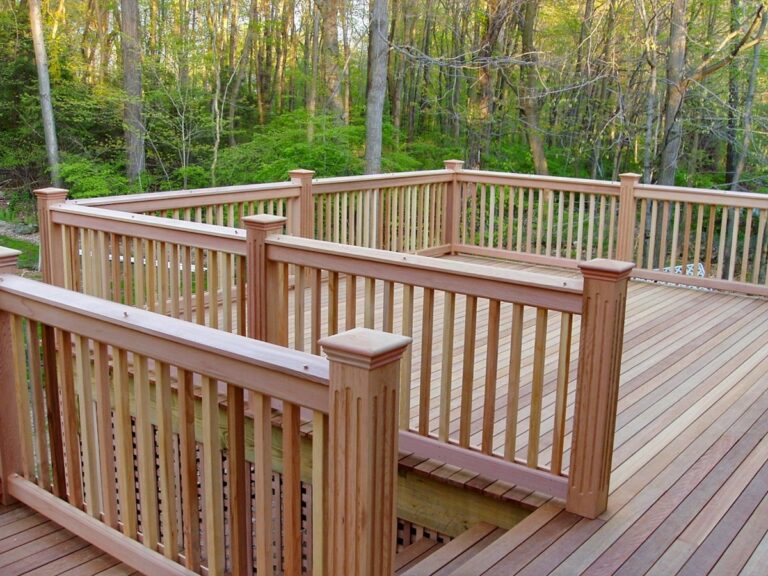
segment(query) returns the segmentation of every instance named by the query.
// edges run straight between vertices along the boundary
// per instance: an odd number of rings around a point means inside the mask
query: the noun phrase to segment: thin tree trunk
[[[328,92],[326,107],[332,116],[335,122],[341,123],[343,119],[343,100],[341,80],[342,71],[339,65],[338,18],[338,0],[318,0],[322,19],[323,52],[325,76]]]
[[[314,121],[316,114],[316,109],[319,60],[320,12],[317,5],[317,0],[312,3],[312,29],[311,52],[311,67],[310,86],[307,107],[309,117],[309,121],[307,127],[307,141],[312,144],[314,137]]]
[[[736,63],[732,63],[728,71],[728,101],[726,135],[726,155],[725,178],[725,183],[733,183],[736,168],[737,158],[737,139],[736,134],[738,126],[739,91],[739,68]],[[740,0],[730,0],[730,32],[735,33],[739,28],[739,24],[741,11],[740,6]]]
[[[682,128],[679,116],[685,94],[684,75],[685,58],[687,39],[687,25],[686,16],[687,0],[674,0],[671,11],[667,79],[667,88],[665,110],[665,131],[659,178],[659,183],[665,185],[674,185],[682,139]]]
[[[368,77],[369,76],[366,112],[366,137],[365,170],[367,174],[378,173],[381,169],[382,143],[382,128],[383,114],[387,83],[387,60],[388,48],[386,35],[387,31],[387,0],[374,0],[371,16],[370,53]]]
[[[126,97],[124,108],[125,136],[128,163],[127,168],[128,179],[132,182],[137,180],[145,168],[144,129],[142,115],[142,86],[141,53],[139,41],[139,13],[137,0],[121,0],[121,20],[124,86]]]
[[[522,91],[521,108],[524,113],[527,126],[527,133],[536,173],[542,175],[548,175],[548,165],[539,127],[537,93],[537,75],[536,70],[537,60],[534,43],[535,20],[538,9],[538,0],[527,0],[525,5],[524,20],[522,30],[522,44],[523,56],[528,65],[523,68],[524,84]]]
[[[28,0],[31,30],[37,70],[39,94],[46,149],[51,181],[56,187],[61,185],[59,174],[59,155],[54,115],[53,112],[47,55],[43,33],[41,12],[39,0]]]

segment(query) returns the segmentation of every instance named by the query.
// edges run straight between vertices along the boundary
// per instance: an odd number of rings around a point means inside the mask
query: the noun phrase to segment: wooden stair
[[[505,534],[505,529],[486,523],[482,522],[473,526],[449,542],[443,545],[430,541],[432,545],[426,544],[424,539],[420,540],[401,551],[396,560],[396,573],[405,576],[445,576],[453,573],[494,543],[499,538]]]

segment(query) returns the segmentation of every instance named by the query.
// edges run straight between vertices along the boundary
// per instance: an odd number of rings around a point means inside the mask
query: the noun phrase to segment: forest
[[[621,172],[638,172],[645,182],[761,192],[768,191],[768,53],[763,48],[768,16],[760,3],[750,0],[211,0],[0,0],[0,182],[5,218],[23,218],[33,212],[30,190],[52,183],[67,187],[75,197],[282,180],[295,168],[314,169],[318,176],[440,168],[444,159],[455,158],[484,169],[615,180]]]

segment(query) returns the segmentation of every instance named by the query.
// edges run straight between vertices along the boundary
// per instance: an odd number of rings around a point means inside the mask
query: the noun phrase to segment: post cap
[[[57,199],[66,199],[69,192],[67,189],[60,188],[54,187],[46,187],[48,188],[37,189],[33,191],[36,197],[45,197]]]
[[[632,262],[620,261],[600,258],[602,259],[594,259],[584,262],[578,264],[585,278],[617,281],[628,277],[636,265]]]
[[[311,170],[303,169],[290,170],[289,174],[292,179],[303,179],[308,177],[310,178],[315,175],[315,171]]]
[[[625,180],[623,179],[639,180],[642,176],[641,174],[633,173],[629,172],[631,173],[624,173],[620,174],[620,179]]]
[[[269,230],[282,229],[287,219],[286,217],[269,214],[259,214],[257,215],[253,215],[242,218],[242,222],[246,229],[263,230]]]
[[[319,342],[329,360],[365,369],[374,369],[399,360],[407,347],[413,340],[409,337],[363,328],[355,328],[351,330],[321,339]]]
[[[454,159],[452,160],[444,160],[444,166],[446,170],[450,170],[459,171],[463,168],[464,160],[459,160]]]

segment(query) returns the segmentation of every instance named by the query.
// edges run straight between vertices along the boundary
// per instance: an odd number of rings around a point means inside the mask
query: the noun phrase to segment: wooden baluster
[[[635,188],[641,177],[639,174],[629,173],[620,174],[619,210],[616,253],[616,258],[626,261],[634,261],[633,254],[633,249],[635,238],[636,209]],[[644,217],[639,230],[640,234],[644,235]],[[639,246],[643,244],[641,235]],[[638,262],[642,261],[642,257],[638,257]]]
[[[23,392],[27,389],[25,378],[26,368],[22,357],[24,348],[23,334],[13,325],[17,323],[16,317],[0,309],[0,392],[7,401],[15,405],[15,409],[6,410],[0,420],[0,472],[3,476],[0,480],[0,500],[4,506],[15,502],[5,485],[5,479],[12,474],[19,474],[27,478],[32,463],[29,459],[32,452],[32,429],[24,420],[28,418],[29,406],[24,404]]]
[[[555,257],[560,258],[562,254],[563,225],[564,221],[564,195],[563,191],[558,191],[558,206],[557,223],[556,238]],[[566,258],[567,256],[567,250],[566,252]]]
[[[760,210],[758,225],[758,230],[755,247],[755,256],[752,282],[756,284],[760,283],[763,246],[765,236],[766,222],[768,219],[768,211],[764,210]]]
[[[115,400],[115,426],[114,430],[117,468],[117,482],[120,504],[120,517],[123,533],[130,538],[137,539],[137,502],[134,476],[133,443],[131,413],[131,384],[132,380],[129,372],[127,351],[120,349],[113,349],[112,353],[113,363],[113,376]]]
[[[157,500],[157,486],[155,464],[155,450],[152,423],[151,396],[147,357],[134,355],[134,382],[136,398],[136,435],[141,511],[141,528],[144,546],[157,550],[159,535]]]
[[[536,254],[541,254],[542,242],[542,235],[544,228],[543,217],[544,203],[545,205],[544,196],[544,191],[538,188],[537,193],[536,211],[537,215],[536,220],[536,241],[535,248]]]
[[[529,430],[527,462],[528,466],[534,468],[538,467],[538,458],[542,409],[544,377],[544,369],[546,349],[548,310],[544,308],[537,308],[533,366],[531,401],[530,407]]]
[[[207,306],[208,310],[208,326],[217,329],[219,328],[219,307],[218,303],[219,281],[219,260],[220,254],[218,251],[208,250],[207,255],[207,284],[208,302]]]
[[[674,273],[677,261],[680,217],[680,202],[674,202],[673,221],[673,226],[671,243],[670,264],[673,273]],[[685,274],[685,270],[683,269],[682,273]]]
[[[681,264],[682,266],[682,273],[687,275],[687,267],[690,261],[690,247],[693,206],[691,203],[685,203],[685,213],[683,227],[683,237],[682,260]]]
[[[551,247],[554,222],[554,192],[548,189],[545,193],[547,200],[547,224],[544,232],[545,236],[545,255],[550,256],[551,254]]]
[[[176,495],[174,486],[173,431],[172,417],[173,411],[170,367],[167,363],[156,362],[155,367],[155,384],[157,412],[157,448],[159,467],[161,509],[160,513],[163,539],[164,554],[167,558],[176,561],[178,552],[178,535],[177,524]],[[231,508],[233,515],[239,513],[233,501]],[[237,476],[231,475],[230,480],[231,486],[236,480]]]
[[[286,574],[301,574],[301,511],[300,458],[300,407],[295,404],[284,402],[283,407],[282,421],[283,479],[283,518],[285,539],[283,545],[283,550]]]
[[[579,203],[577,225],[576,255],[576,260],[580,260],[584,259],[584,247],[583,242],[584,220],[585,198],[585,193],[579,193]]]
[[[320,351],[318,342],[322,334],[322,306],[321,302],[322,296],[321,270],[312,267],[309,271],[309,275],[311,298],[310,325],[311,337],[311,345],[310,349],[312,354],[319,355]]]
[[[328,536],[328,522],[329,488],[328,483],[329,449],[328,435],[329,421],[328,415],[316,411],[313,416],[312,439],[312,540],[311,563],[314,574],[327,574],[328,556],[327,542]]]
[[[516,189],[513,185],[508,187],[509,192],[508,211],[507,218],[508,224],[506,242],[506,249],[510,251],[512,250],[514,234],[513,229],[519,230],[519,222],[516,221],[514,217],[515,205],[515,193]]]
[[[474,383],[474,370],[477,312],[477,298],[473,296],[466,296],[464,352],[462,376],[459,442],[462,447],[469,447],[471,429],[472,401]]]
[[[655,247],[657,228],[657,224],[658,200],[651,200],[651,211],[650,232],[650,236],[648,244],[647,260],[646,269],[654,269],[654,262]]]
[[[728,272],[727,280],[733,281],[735,272],[736,262],[738,255],[739,232],[741,209],[737,207],[732,209],[734,214],[734,218],[731,233],[731,242]]]
[[[207,572],[211,576],[223,576],[225,568],[223,490],[222,483],[222,461],[219,436],[219,406],[217,381],[207,376],[202,376],[202,430],[203,454],[204,510],[206,529]],[[144,520],[142,513],[142,525]],[[147,501],[142,499],[143,504]]]
[[[584,279],[584,289],[577,384],[569,477],[569,490],[565,507],[570,512],[591,518],[596,517],[606,509],[609,488],[623,340],[627,282],[633,266],[629,263],[601,260],[597,260],[580,265]]]
[[[58,335],[60,353],[61,397],[62,414],[64,441],[66,448],[67,493],[69,503],[78,508],[83,509],[82,469],[79,448],[79,442],[77,426],[77,404],[75,396],[75,391],[71,333],[62,330]]]
[[[425,436],[429,434],[430,406],[432,363],[433,331],[434,307],[434,290],[430,288],[424,288],[423,294],[421,356],[420,379],[419,424],[419,433]]]
[[[376,296],[376,280],[373,278],[365,277],[364,284],[364,327],[371,329],[375,328]]]
[[[200,571],[200,519],[199,510],[197,453],[195,431],[195,396],[193,388],[193,374],[179,368],[177,375],[179,418],[179,461],[181,482],[180,486],[182,498],[181,505],[181,515],[183,530],[183,546],[185,554],[185,564],[187,568],[196,571]]]
[[[562,462],[564,446],[567,402],[572,336],[572,313],[561,313],[560,337],[558,359],[557,378],[552,448],[551,464],[550,468],[553,474],[560,475],[562,471]]]
[[[255,528],[254,545],[256,553],[255,563],[258,574],[271,575],[273,563],[272,492],[272,454],[271,450],[272,440],[271,405],[271,398],[251,390],[249,398],[250,410],[253,415],[254,453],[254,512]]]
[[[726,207],[722,207],[721,220],[719,230],[719,243],[717,257],[716,279],[723,279],[723,271],[725,255],[725,249],[728,232],[728,215],[729,209]]]
[[[106,344],[99,342],[93,342],[94,356],[93,365],[95,380],[96,404],[96,424],[98,436],[98,454],[103,516],[103,521],[112,528],[118,528],[117,501],[115,491],[116,482],[115,469],[115,454],[113,442],[112,409],[109,368],[109,352]]]
[[[670,211],[670,201],[664,201],[663,205],[660,235],[658,261],[658,268],[663,269],[666,265],[668,232]]]
[[[355,330],[324,339],[321,343],[330,363],[329,453],[333,455],[329,460],[328,484],[329,502],[329,557],[328,574],[354,573],[375,576],[392,575],[395,549],[395,497],[397,466],[397,376],[399,372],[399,360],[411,339],[405,337],[362,329]]]
[[[513,304],[513,312],[511,332],[509,369],[507,392],[507,407],[505,431],[505,460],[515,461],[518,413],[520,386],[520,376],[522,360],[522,349],[524,306],[520,304]]]
[[[230,570],[232,574],[243,574],[247,572],[249,551],[248,536],[250,529],[250,506],[249,493],[246,481],[249,477],[249,465],[246,461],[245,450],[245,419],[244,392],[241,388],[228,383],[227,388],[227,406],[228,452],[227,457],[230,516],[229,520],[230,548]],[[261,448],[254,446],[255,450]]]
[[[339,321],[339,298],[340,294],[339,289],[339,273],[331,270],[328,274],[328,335],[332,335],[338,333]]]
[[[236,326],[237,334],[243,336],[247,335],[247,262],[245,257],[238,255],[235,259],[236,291]]]
[[[84,477],[84,487],[88,513],[95,518],[99,518],[101,514],[101,496],[102,492],[98,474],[100,466],[97,450],[94,407],[93,388],[91,374],[90,344],[88,339],[76,334],[75,339],[75,352],[77,360],[76,379],[79,413],[80,434]]]
[[[744,237],[742,249],[742,257],[740,277],[741,282],[747,282],[747,273],[749,266],[751,239],[753,212],[752,208],[747,208],[746,211],[747,218],[746,219]]]
[[[37,465],[36,473],[38,485],[45,490],[49,490],[51,485],[50,470],[50,462],[48,454],[47,434],[44,433],[47,420],[46,416],[45,401],[43,395],[43,383],[41,367],[41,355],[39,335],[41,325],[31,320],[26,321],[26,337],[27,343],[26,352],[29,380],[29,386],[32,402],[31,406],[34,424],[37,459]]]
[[[410,398],[412,359],[412,349],[410,346],[404,354],[401,364],[401,368],[399,382],[400,382],[399,425],[401,429],[406,430],[410,428],[410,415],[411,405]],[[403,323],[402,332],[405,337],[412,337],[413,333],[414,299],[414,285],[405,284],[403,287],[403,311],[402,315]]]
[[[574,254],[573,258],[577,260],[577,253],[574,249],[573,244],[573,229],[575,221],[575,193],[572,192],[568,194],[569,198],[568,203],[568,223],[565,253],[565,258],[571,258],[571,254]]]
[[[593,257],[594,229],[596,198],[595,194],[589,194],[589,201],[587,219],[587,236],[586,255],[586,259],[592,259]]]
[[[518,194],[518,205],[517,228],[517,234],[516,251],[521,252],[523,249],[523,237],[526,225],[524,206],[525,200],[525,188],[518,188],[517,192]],[[526,238],[528,238],[530,234],[526,234]]]
[[[716,206],[710,206],[707,230],[707,240],[705,256],[705,275],[710,276],[712,272],[712,260],[713,254],[716,219]]]
[[[382,330],[386,332],[393,332],[394,326],[394,315],[395,311],[394,307],[395,293],[395,286],[393,282],[389,281],[383,281],[383,293]]]
[[[647,200],[643,198],[640,203],[640,220],[638,228],[638,237],[637,254],[635,260],[634,260],[639,267],[643,267],[645,246],[646,228]]]
[[[439,439],[444,442],[448,442],[451,411],[452,373],[454,357],[453,358],[455,311],[455,296],[454,292],[444,291],[442,348],[441,387],[440,396]]]
[[[603,255],[604,242],[605,220],[605,205],[606,197],[601,195],[599,203],[598,216],[597,252],[597,257],[602,259]]]
[[[47,412],[47,434],[52,466],[53,484],[53,494],[61,499],[66,499],[66,482],[62,422],[61,414],[59,376],[57,365],[57,355],[55,330],[51,326],[43,325],[42,330],[42,342]]]
[[[496,300],[489,301],[486,355],[486,365],[484,389],[484,400],[482,430],[482,451],[488,454],[492,454],[496,403],[496,383],[498,371],[499,339],[500,311],[500,301]]]
[[[483,215],[481,222],[481,246],[493,247],[494,239],[495,211],[495,200],[493,192],[493,186],[482,185],[481,208]],[[487,214],[486,211],[486,195],[488,199]],[[487,236],[485,233],[486,223],[487,218]]]

